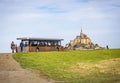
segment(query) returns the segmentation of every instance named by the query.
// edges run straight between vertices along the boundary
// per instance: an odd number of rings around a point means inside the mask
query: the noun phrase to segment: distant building
[[[69,50],[75,50],[88,49],[99,49],[103,48],[101,47],[97,44],[93,44],[91,40],[86,34],[82,33],[82,29],[79,36],[76,36],[76,38],[72,40],[67,44],[66,43],[66,48]]]
[[[60,39],[48,38],[30,38],[25,37],[21,38],[17,38],[17,40],[21,40],[23,42],[24,46],[24,52],[30,52],[43,51],[60,51],[64,50],[64,48],[61,44],[61,41],[64,39]],[[20,51],[20,47],[17,48],[19,48],[18,51]]]

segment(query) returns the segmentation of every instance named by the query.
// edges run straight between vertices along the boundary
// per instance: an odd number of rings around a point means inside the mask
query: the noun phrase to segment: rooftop
[[[27,37],[23,37],[21,38],[17,38],[17,40],[41,40],[45,41],[43,40],[52,41],[61,41],[65,39],[52,38],[39,38]]]

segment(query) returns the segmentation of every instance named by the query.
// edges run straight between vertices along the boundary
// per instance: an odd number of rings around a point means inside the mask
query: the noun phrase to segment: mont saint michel
[[[70,40],[70,41],[67,45],[66,43],[66,48],[69,50],[78,50],[91,49],[104,49],[97,44],[93,44],[92,40],[85,34],[82,32],[82,29],[79,36],[76,36],[76,38],[72,40]]]

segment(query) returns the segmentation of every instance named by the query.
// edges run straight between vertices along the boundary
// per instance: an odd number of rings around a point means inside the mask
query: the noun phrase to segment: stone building
[[[75,50],[88,49],[101,49],[101,47],[97,44],[93,44],[91,40],[87,35],[82,32],[82,29],[79,36],[76,36],[76,38],[72,40],[67,44],[66,45],[66,49],[71,50]]]

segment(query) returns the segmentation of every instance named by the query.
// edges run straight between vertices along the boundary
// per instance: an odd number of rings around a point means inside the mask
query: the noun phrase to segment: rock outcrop
[[[102,47],[101,47],[97,44],[93,44],[91,40],[86,34],[82,33],[82,29],[80,35],[81,36],[75,36],[77,37],[73,40],[72,40],[67,44],[66,45],[66,49],[71,50],[78,50],[91,49],[102,49]]]

